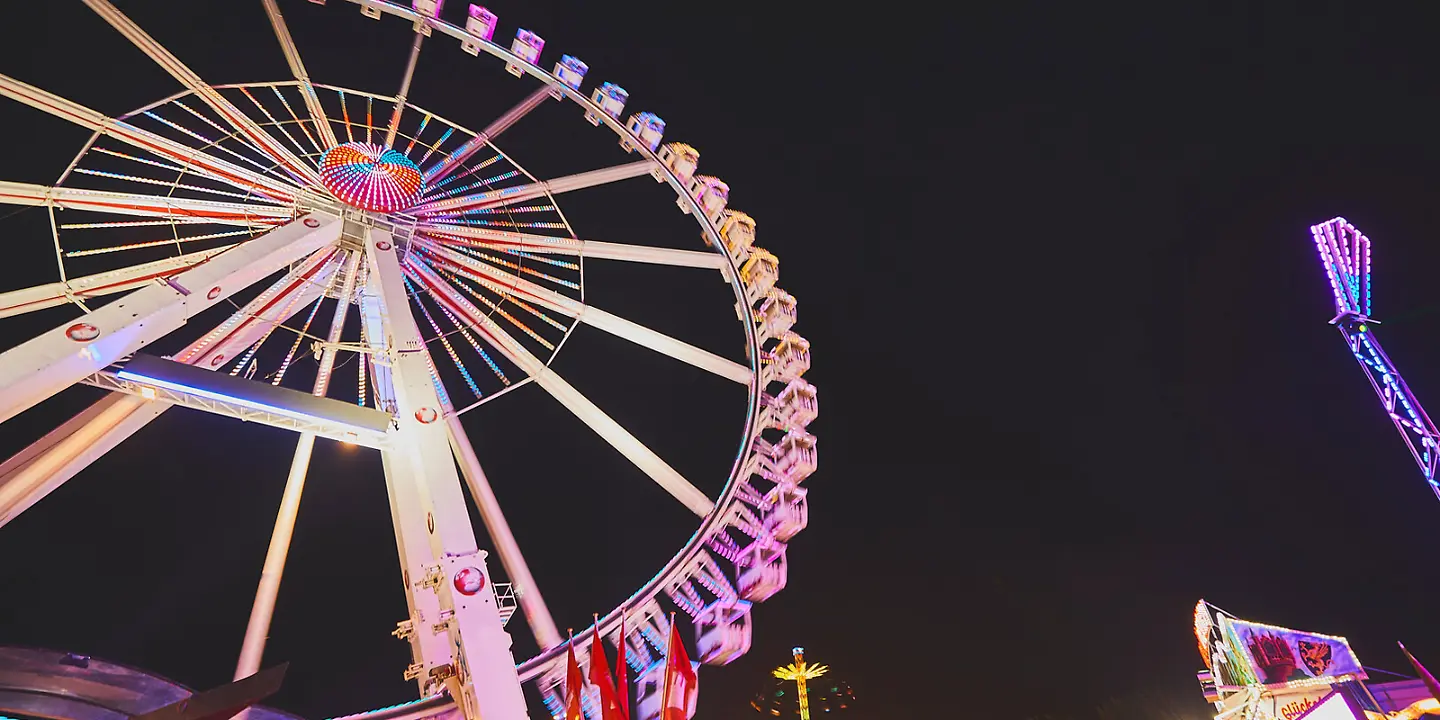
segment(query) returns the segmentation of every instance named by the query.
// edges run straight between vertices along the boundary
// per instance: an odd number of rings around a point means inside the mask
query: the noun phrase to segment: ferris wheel
[[[470,719],[528,717],[523,686],[531,686],[558,715],[568,649],[586,660],[594,635],[625,646],[628,665],[639,676],[636,718],[655,718],[672,616],[692,627],[697,659],[723,666],[749,650],[752,608],[787,584],[786,543],[807,525],[806,480],[816,467],[816,389],[802,378],[810,365],[808,341],[793,332],[797,301],[777,286],[778,260],[755,245],[755,221],[727,206],[729,188],[717,178],[697,174],[698,151],[663,139],[666,124],[651,112],[626,113],[627,91],[608,81],[585,90],[587,66],[568,54],[545,70],[542,37],[520,28],[507,48],[493,41],[497,16],[471,4],[463,28],[441,19],[441,1],[350,0],[366,17],[408,20],[414,41],[397,91],[390,95],[312,82],[275,0],[262,2],[292,72],[291,80],[211,86],[105,0],[84,3],[177,80],[182,91],[115,118],[0,73],[0,95],[94,132],[53,186],[0,181],[0,204],[39,207],[49,214],[59,281],[0,293],[0,318],[71,304],[80,315],[0,354],[0,423],[79,383],[110,390],[104,398],[0,466],[0,527],[176,405],[295,432],[297,445],[240,655],[236,678],[258,671],[316,437],[378,450],[384,469],[409,613],[393,633],[410,644],[414,663],[396,670],[419,685],[419,700],[354,716],[371,720],[430,717],[457,709]],[[664,490],[697,519],[697,531],[647,583],[571,641],[562,636],[461,424],[461,417],[528,383],[538,386]],[[733,382],[747,395],[735,459],[720,494],[709,497],[554,370],[552,362],[580,323]],[[719,273],[733,294],[746,357],[740,363],[586,303],[585,262],[649,264],[675,273]],[[679,210],[694,219],[704,244],[687,250],[580,239],[558,204],[562,194],[645,177],[673,189]],[[428,111],[407,97],[425,41],[457,41],[483,71],[503,69],[537,87],[522,101],[477,130]],[[549,100],[577,104],[573,119],[614,132],[629,162],[561,177],[536,177],[496,144],[502,133]],[[471,527],[464,490],[477,506],[503,574],[494,572]],[[509,631],[518,614],[542,650],[516,662]],[[165,357],[144,350],[178,335],[189,343]],[[313,382],[296,383],[294,370],[314,356]],[[587,687],[585,715],[598,718],[595,691]]]

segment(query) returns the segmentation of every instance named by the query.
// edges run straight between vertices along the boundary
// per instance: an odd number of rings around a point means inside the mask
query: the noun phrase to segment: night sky
[[[1437,14],[1418,3],[955,3],[942,10],[899,2],[802,14],[781,3],[631,4],[493,1],[507,43],[519,22],[546,37],[546,66],[563,51],[588,61],[592,78],[624,84],[636,110],[654,110],[732,189],[731,204],[758,219],[758,244],[777,253],[815,357],[821,470],[810,479],[811,526],[791,544],[789,587],[757,609],[754,649],[731,666],[702,670],[700,719],[744,718],[749,697],[797,643],[853,686],[868,718],[1089,716],[1101,702],[1144,697],[1171,704],[1187,720],[1209,717],[1193,675],[1202,666],[1188,626],[1200,596],[1244,618],[1349,637],[1366,666],[1406,670],[1395,640],[1440,667],[1440,629],[1426,613],[1440,584],[1431,565],[1437,504],[1328,319],[1335,313],[1307,228],[1342,214],[1374,240],[1376,333],[1424,403],[1440,404],[1440,303],[1432,295],[1440,191]],[[288,433],[179,410],[167,414],[0,532],[0,642],[78,651],[150,669],[197,688],[230,679],[294,440]],[[466,417],[466,424],[561,626],[583,627],[649,578],[694,529],[692,518],[542,392],[530,387]],[[266,659],[293,663],[277,705],[315,719],[401,701],[415,691],[401,676],[409,651],[387,634],[404,614],[381,468],[374,452],[320,441]],[[560,372],[703,488],[717,492],[737,441],[744,401],[733,386],[583,327],[560,357]],[[0,71],[114,115],[181,89],[79,2],[11,3],[0,31]],[[259,2],[117,3],[209,82],[290,79]],[[587,267],[587,295],[595,304],[732,357],[742,349],[724,285],[697,271]],[[281,2],[315,81],[393,94],[411,37],[402,20],[367,21],[348,3]],[[700,248],[693,226],[651,182],[560,199],[582,238]],[[426,47],[410,100],[478,129],[531,88],[442,41]],[[623,162],[613,139],[554,102],[498,142],[541,177]],[[51,183],[88,133],[12,102],[0,102],[4,180]],[[32,210],[0,219],[0,290],[55,280],[45,214]],[[78,387],[0,428],[0,452],[8,456],[100,396]],[[65,308],[0,322],[0,347],[9,347],[76,314]],[[517,620],[517,655],[534,648]]]

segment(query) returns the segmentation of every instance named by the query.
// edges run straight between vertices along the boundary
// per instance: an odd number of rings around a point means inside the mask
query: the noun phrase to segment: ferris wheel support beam
[[[59,487],[171,407],[171,403],[159,400],[148,400],[136,395],[115,393],[107,396],[0,465],[0,527]],[[319,270],[327,267],[328,253],[321,252],[304,261],[269,289],[245,305],[222,324],[179,354],[179,360],[213,370],[219,365],[215,358],[227,359],[251,345],[271,326],[284,322],[300,307],[305,306],[319,294],[322,286],[311,281]]]
[[[459,213],[464,210],[500,207],[544,196],[578,190],[651,174],[656,165],[652,160],[642,160],[616,166],[589,171],[544,181],[424,203],[406,212],[431,220],[439,222],[440,218],[426,217],[440,214]]]
[[[0,423],[184,325],[192,317],[263,278],[339,239],[342,222],[333,216],[308,215],[166,280],[167,285],[152,285],[0,354]]]
[[[209,201],[170,196],[100,191],[0,181],[0,204],[47,207],[151,218],[205,220],[215,224],[248,227],[261,226],[292,218],[295,213],[293,208],[285,206]]]
[[[209,178],[231,185],[241,190],[252,191],[263,197],[283,202],[293,202],[301,191],[296,186],[240,167],[159,135],[145,131],[0,73],[0,95],[168,159]]]
[[[462,165],[462,163],[553,95],[548,85],[542,85],[514,107],[494,120],[473,138],[462,145],[424,173],[424,180],[427,186],[432,187]]]
[[[411,84],[425,35],[420,32],[416,32],[399,91],[396,96],[395,103],[391,118],[388,124],[384,147],[393,148]]]
[[[663,265],[674,267],[689,267],[722,271],[727,267],[726,261],[718,253],[643,246],[503,231],[486,228],[436,223],[421,226],[422,232],[482,241],[475,246],[515,249],[538,254],[555,254],[580,257],[588,259],[601,259]]]
[[[87,5],[179,82],[192,92],[272,160],[300,179],[313,186],[320,185],[320,178],[316,171],[284,146],[201,78],[107,0],[83,0]]]
[[[502,271],[478,260],[422,238],[418,243],[424,250],[461,274],[500,293],[512,293],[526,300],[652,350],[747,386],[754,375],[749,368],[684,342]]]
[[[475,501],[483,522],[509,579],[516,590],[517,599],[538,645],[543,649],[559,645],[563,639],[513,534],[460,420],[451,407],[446,407],[446,420],[452,449],[459,463],[462,475]]]
[[[100,273],[8,292],[0,293],[0,319],[62,305],[74,298],[83,300],[132,290],[181,272],[235,246],[227,245],[219,247]]]
[[[169,404],[148,402],[136,396],[111,393],[0,465],[0,528],[8,523],[167,409]]]
[[[299,82],[306,107],[327,149],[339,144],[321,106],[305,67],[276,0],[262,0],[263,4],[293,75]]]
[[[259,672],[274,610],[292,538],[316,437],[315,432],[300,432],[265,559],[233,680],[237,681]],[[328,388],[336,357],[335,344],[340,341],[354,291],[362,254],[347,250],[343,280],[313,387],[313,395],[324,398]]]
[[[423,264],[410,261],[407,266],[436,299],[482,334],[490,344],[522,370],[592,430],[666,491],[699,516],[708,516],[716,506],[706,495],[539,359]]]
[[[438,422],[445,407],[433,377],[433,364],[411,310],[396,242],[385,230],[371,230],[365,245],[370,275],[366,291],[375,293],[384,322],[396,408],[396,428],[386,468],[403,551],[413,610],[432,609],[412,615],[410,631],[422,637],[445,637],[445,653],[436,658],[421,657],[422,686],[443,680],[468,720],[529,717],[511,649],[512,640],[503,625],[485,561],[486,554],[476,544],[445,424]],[[434,662],[449,657],[452,646],[459,657],[445,661],[446,669]]]

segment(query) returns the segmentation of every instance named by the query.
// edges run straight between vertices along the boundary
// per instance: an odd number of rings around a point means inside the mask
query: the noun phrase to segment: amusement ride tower
[[[1437,459],[1440,455],[1440,433],[1412,393],[1396,367],[1380,346],[1371,326],[1380,324],[1371,319],[1371,241],[1344,218],[1336,218],[1310,228],[1331,287],[1337,315],[1329,322],[1336,326],[1350,351],[1359,363],[1387,414],[1403,439],[1433,493],[1440,498],[1440,482],[1436,479]]]

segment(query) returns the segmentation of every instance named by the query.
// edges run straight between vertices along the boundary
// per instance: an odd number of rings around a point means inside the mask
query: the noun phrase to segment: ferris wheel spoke
[[[421,225],[422,232],[442,236],[467,244],[466,240],[479,241],[476,245],[522,251],[527,253],[568,255],[594,259],[605,259],[680,267],[688,267],[721,270],[727,266],[725,259],[716,253],[652,247],[550,236],[440,223]]]
[[[107,396],[0,465],[0,527],[56,489],[171,407],[171,403],[114,392]],[[295,308],[306,304],[322,291],[325,278],[316,276],[318,269],[328,266],[329,252],[318,252],[308,258],[218,326],[177,355],[176,360],[215,370],[227,359],[254,343],[268,327],[287,321]],[[301,303],[287,303],[298,294]]]
[[[271,225],[292,218],[295,210],[285,206],[191,199],[183,197],[89,190],[0,181],[0,204],[43,206],[172,220],[189,220],[202,219],[215,224],[248,227]]]
[[[0,73],[0,95],[22,103],[91,130],[99,132],[179,164],[196,173],[279,202],[293,202],[300,192],[299,187],[214,157],[200,150],[141,129],[7,76]]]
[[[179,273],[235,246],[227,245],[100,273],[8,292],[0,293],[0,318],[18,315],[65,304],[72,299],[81,300],[125,292]]]
[[[268,133],[202,79],[107,0],[83,0],[87,5],[130,41],[206,104],[272,160],[281,165],[296,177],[313,186],[320,185],[320,178],[314,169],[283,146],[278,139]]]
[[[543,649],[560,644],[563,639],[524,557],[457,414],[447,406],[447,425],[452,449],[458,461],[465,481],[512,585],[517,589],[517,600],[538,645]]]
[[[462,215],[467,211],[501,207],[543,196],[563,193],[650,174],[656,164],[647,159],[621,165],[584,172],[551,180],[429,202],[415,207],[408,212],[436,222],[444,222],[443,218]]]
[[[549,86],[542,85],[514,107],[494,120],[473,138],[462,145],[438,163],[424,172],[425,185],[433,187],[458,168],[474,154],[553,95]]]
[[[426,288],[450,310],[469,322],[504,356],[527,373],[543,388],[596,433],[660,486],[698,515],[705,516],[714,510],[714,503],[702,492],[582,394],[450,286],[431,269],[418,262],[410,262],[406,265]]]
[[[168,285],[152,285],[137,291],[124,300],[106,306],[0,354],[0,421],[6,420],[185,324],[191,317],[226,299],[230,295],[338,240],[342,223],[335,217],[309,215],[168,279]]]
[[[414,36],[412,47],[402,79],[400,89],[396,96],[391,118],[388,124],[384,146],[393,149],[403,112],[423,41],[426,35],[417,31]]]
[[[574,318],[586,324],[715,374],[745,385],[750,383],[753,374],[749,368],[684,342],[533,283],[434,242],[421,238],[415,241],[419,249],[447,268],[503,296],[513,295],[546,309]]]
[[[300,83],[300,87],[306,107],[312,120],[326,145],[323,149],[333,147],[339,144],[319,102],[318,98],[290,32],[275,0],[262,0],[264,6],[293,75]]]
[[[259,672],[281,581],[292,538],[316,437],[314,432],[302,432],[299,436],[264,563],[233,679],[239,680]],[[313,387],[313,395],[324,397],[328,388],[337,352],[334,348],[341,338],[357,279],[362,254],[357,251],[342,251],[349,255],[341,260],[345,268],[338,297]]]

